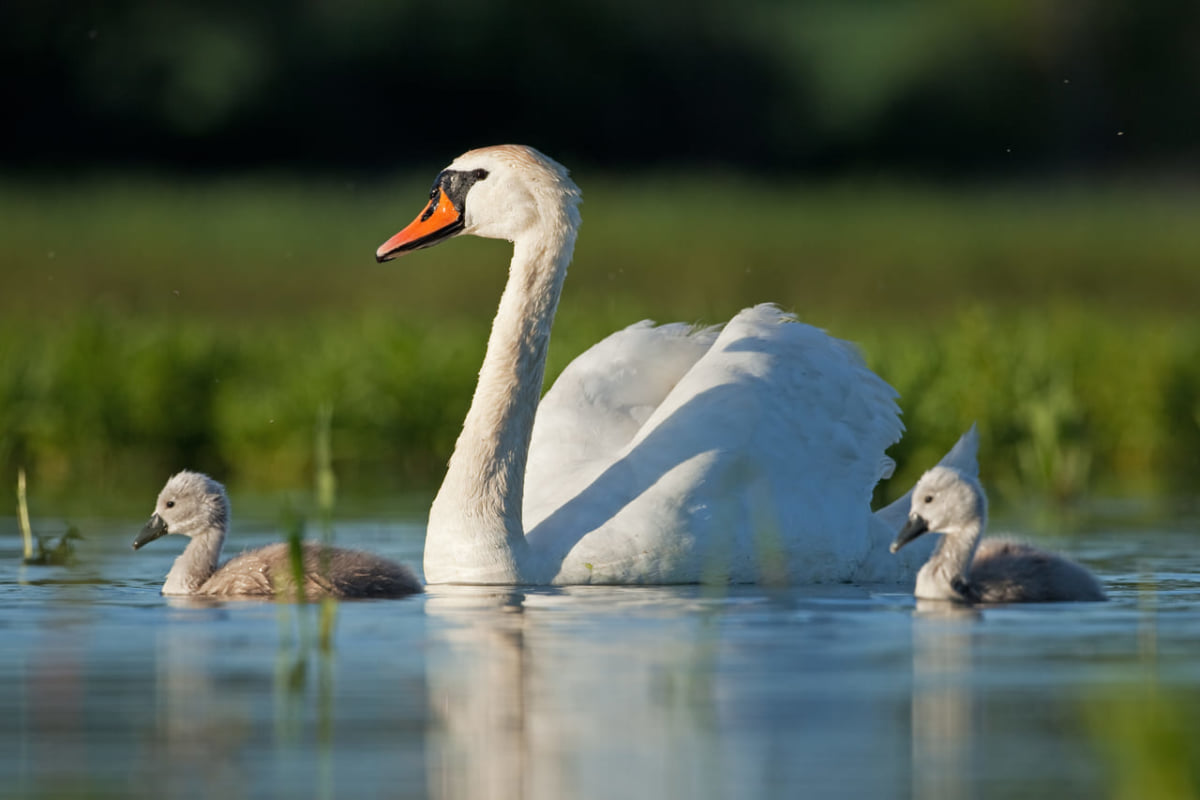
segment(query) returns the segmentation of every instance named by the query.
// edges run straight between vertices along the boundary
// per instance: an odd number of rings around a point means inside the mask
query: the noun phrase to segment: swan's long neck
[[[928,561],[918,573],[915,596],[931,599],[961,599],[961,593],[954,588],[955,579],[969,583],[971,566],[985,523],[985,517],[981,516],[941,535],[941,540]]]
[[[183,552],[175,561],[166,578],[162,591],[163,595],[185,595],[194,594],[216,571],[226,533],[224,526],[207,526],[192,535],[189,543]]]
[[[441,488],[431,508],[425,551],[426,580],[434,583],[444,579],[483,583],[512,583],[530,579],[520,571],[527,550],[522,517],[525,471],[534,419],[540,396],[551,329],[574,244],[578,217],[572,200],[564,198],[559,207],[526,235],[516,240],[508,280],[493,325],[474,397]]]

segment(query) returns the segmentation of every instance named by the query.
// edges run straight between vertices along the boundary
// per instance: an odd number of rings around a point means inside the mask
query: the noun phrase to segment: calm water
[[[1034,539],[1070,552],[1101,574],[1113,602],[996,608],[975,612],[919,607],[910,596],[890,587],[488,589],[435,587],[416,599],[340,603],[331,650],[313,645],[316,609],[251,602],[198,605],[163,599],[157,589],[183,542],[171,536],[135,554],[127,548],[142,520],[100,524],[75,568],[21,566],[15,522],[0,518],[0,782],[5,797],[336,797],[539,798],[1028,797],[1105,796],[1124,767],[1105,750],[1119,734],[1108,731],[1096,703],[1138,696],[1150,676],[1171,696],[1195,699],[1200,682],[1200,534],[1192,524],[1135,528],[1103,524],[1072,540]],[[338,541],[419,565],[423,530],[415,524],[353,522],[338,526]],[[241,525],[234,546],[266,544],[273,536],[266,526]],[[1187,708],[1185,719],[1200,720],[1200,708]]]

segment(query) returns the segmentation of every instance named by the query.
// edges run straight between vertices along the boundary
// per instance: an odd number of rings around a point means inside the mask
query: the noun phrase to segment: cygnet
[[[294,571],[288,543],[280,542],[240,554],[217,568],[230,517],[229,502],[223,485],[206,475],[184,470],[169,479],[159,495],[153,515],[132,544],[135,550],[165,535],[178,533],[191,539],[168,573],[161,592],[165,595],[208,596],[296,597]],[[408,567],[369,553],[308,542],[303,544],[303,596],[309,600],[327,596],[353,598],[402,596],[422,592],[421,583]]]
[[[1003,538],[980,539],[986,526],[987,503],[984,491],[975,479],[952,468],[938,466],[925,473],[913,490],[911,511],[907,522],[891,546],[892,553],[926,532],[942,534],[942,540],[917,575],[915,596],[922,599],[945,600],[973,603],[1050,602],[1059,601],[1099,601],[1107,599],[1098,581],[1088,570],[1067,558],[1039,550],[1025,543]]]

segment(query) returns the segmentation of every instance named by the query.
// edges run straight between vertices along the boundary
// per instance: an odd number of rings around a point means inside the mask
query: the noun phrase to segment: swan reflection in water
[[[431,637],[426,656],[429,697],[435,732],[427,742],[428,787],[439,798],[521,797],[525,798],[683,796],[699,798],[785,796],[799,787],[834,792],[848,781],[879,797],[908,780],[907,746],[899,753],[894,743],[909,740],[908,644],[897,634],[894,614],[859,614],[873,603],[869,590],[852,586],[765,591],[760,587],[573,587],[524,591],[491,587],[431,586],[424,599]],[[904,667],[880,670],[879,657],[895,661],[899,644]],[[869,773],[853,766],[864,758],[873,763]]]
[[[912,633],[913,682],[911,724],[912,797],[933,800],[958,800],[971,794],[971,754],[974,741],[975,710],[970,678],[972,662],[972,638],[976,623],[983,616],[977,609],[963,604],[918,599]]]
[[[440,725],[429,746],[429,784],[434,796],[448,798],[561,798],[581,795],[580,786],[605,787],[605,796],[624,796],[649,776],[662,781],[663,791],[693,783],[701,775],[717,780],[710,736],[713,698],[710,685],[712,649],[696,618],[679,619],[677,625],[693,629],[688,635],[668,636],[662,645],[660,623],[639,631],[635,624],[623,629],[622,640],[598,641],[587,634],[603,632],[580,615],[583,606],[614,609],[655,604],[659,591],[640,589],[634,594],[608,589],[592,590],[593,598],[579,596],[587,590],[533,591],[506,588],[433,586],[426,600],[426,611],[440,621],[428,659],[430,709]],[[633,754],[625,748],[629,737],[655,745],[645,753]],[[638,658],[627,658],[630,647],[638,650]]]

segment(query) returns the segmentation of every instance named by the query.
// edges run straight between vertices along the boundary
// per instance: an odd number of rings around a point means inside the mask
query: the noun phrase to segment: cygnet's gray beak
[[[155,513],[151,517],[142,530],[135,539],[132,546],[135,551],[150,542],[155,540],[169,533],[168,526],[161,516]]]
[[[928,523],[924,518],[917,514],[912,514],[908,519],[907,523],[899,532],[896,538],[889,548],[893,554],[906,544],[915,539],[929,530]]]

